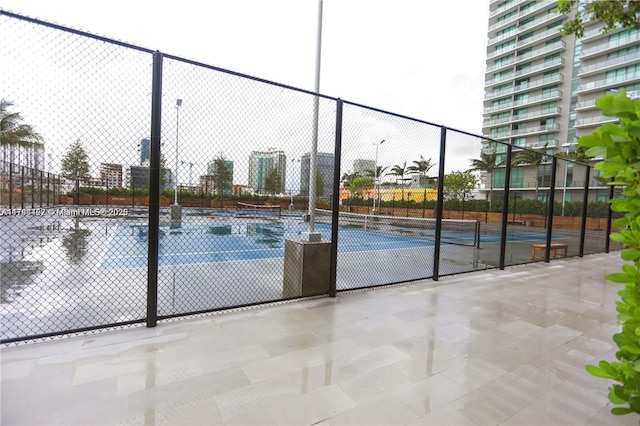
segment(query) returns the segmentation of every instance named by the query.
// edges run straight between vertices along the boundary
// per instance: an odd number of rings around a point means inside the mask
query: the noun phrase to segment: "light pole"
[[[174,205],[178,205],[177,197],[178,183],[178,176],[179,158],[178,154],[179,140],[179,110],[182,104],[182,99],[177,99],[176,104],[176,144],[175,163],[175,167],[174,190]]]
[[[310,154],[309,200],[308,203],[308,216],[309,220],[307,232],[302,233],[302,238],[308,242],[320,242],[321,238],[321,234],[315,231],[315,218],[316,214],[315,210],[317,197],[316,188],[317,160],[318,140],[319,112],[319,100],[321,59],[322,21],[323,1],[319,0],[318,5],[318,15],[316,45],[315,75],[314,82],[314,89],[315,95],[313,99],[313,121],[312,126],[313,130]]]
[[[380,204],[379,196],[380,198],[380,188],[378,168],[378,152],[379,146],[385,142],[385,140],[381,141],[373,144],[376,148],[375,164],[374,169],[374,196],[373,207],[372,211],[375,215],[376,209],[376,198],[378,198],[378,208]],[[375,188],[376,184],[378,188],[377,195],[376,197],[375,193]]]
[[[293,189],[293,185],[291,189],[290,188],[291,194],[289,210],[293,210],[295,209],[294,202]],[[293,165],[297,164],[295,163],[299,163],[302,161],[299,159],[292,159],[292,173],[293,171]],[[295,182],[295,177],[294,180]]]

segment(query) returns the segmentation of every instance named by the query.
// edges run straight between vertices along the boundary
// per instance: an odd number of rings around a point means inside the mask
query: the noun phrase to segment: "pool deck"
[[[341,292],[336,298],[321,298],[161,322],[156,328],[133,327],[40,342],[1,347],[1,424],[177,424],[212,424],[309,425],[313,424],[554,425],[576,424],[603,425],[637,425],[638,416],[613,417],[607,397],[609,381],[587,375],[583,365],[616,358],[611,336],[617,331],[615,305],[619,285],[604,281],[604,274],[620,267],[619,253],[593,255],[445,277],[437,282],[425,280],[368,291]]]

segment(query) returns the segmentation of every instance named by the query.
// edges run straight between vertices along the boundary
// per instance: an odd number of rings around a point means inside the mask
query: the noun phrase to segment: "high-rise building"
[[[329,196],[332,192],[335,157],[333,153],[325,153],[317,152],[317,168],[318,174],[316,178],[316,188],[318,197],[322,197]],[[309,196],[310,164],[310,153],[306,153],[301,158],[300,192],[300,195],[305,196]],[[320,184],[318,181],[320,178]]]
[[[603,35],[600,30],[601,24],[596,21],[587,21],[584,37],[578,40],[573,36],[562,36],[559,31],[566,17],[553,12],[558,1],[544,0],[490,0],[485,89],[483,135],[488,138],[514,145],[514,155],[519,147],[539,149],[551,154],[573,150],[579,136],[591,132],[597,126],[612,119],[604,117],[594,105],[595,98],[624,87],[628,92],[640,90],[640,32],[636,30],[617,30]],[[511,187],[515,190],[549,185],[551,174],[551,162],[544,162],[537,167],[513,167],[511,174]],[[506,146],[484,140],[482,153],[497,153],[497,163],[504,162]],[[494,187],[502,187],[504,180],[504,166],[494,172]],[[546,192],[523,191],[524,198],[546,198]],[[565,176],[570,175],[563,162],[558,172]],[[571,201],[571,190],[565,192],[565,201]],[[571,178],[564,187],[570,189]]]
[[[101,163],[100,168],[100,179],[102,186],[109,188],[122,188],[123,178],[123,170],[121,164]]]
[[[252,151],[249,160],[249,172],[248,187],[255,193],[261,194],[272,193],[285,193],[286,171],[286,156],[283,151],[273,148],[271,148],[266,151]],[[277,177],[277,181],[274,186],[270,180],[273,176]]]
[[[200,178],[201,185],[204,189],[205,193],[216,194],[219,189],[215,187],[216,180],[214,177],[217,173],[220,160],[226,169],[225,172],[229,177],[224,183],[223,193],[229,195],[233,193],[233,182],[234,164],[233,160],[216,159],[208,163],[207,168],[207,175]]]
[[[141,140],[139,148],[140,154],[140,165],[143,166],[148,166],[150,159],[150,140],[146,138]]]
[[[359,159],[355,159],[353,166],[353,173],[360,175],[364,175],[370,170],[374,170],[376,166],[375,160]]]

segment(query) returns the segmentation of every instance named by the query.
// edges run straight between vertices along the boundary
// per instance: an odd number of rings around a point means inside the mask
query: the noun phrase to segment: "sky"
[[[477,134],[481,134],[489,0],[438,1],[434,0],[323,0],[320,93],[326,95]],[[318,0],[222,0],[169,2],[162,0],[150,2],[125,1],[43,0],[0,0],[2,9],[238,72],[308,90],[314,89]]]

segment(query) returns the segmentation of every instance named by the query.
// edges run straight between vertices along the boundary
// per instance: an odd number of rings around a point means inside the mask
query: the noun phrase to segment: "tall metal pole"
[[[374,192],[373,213],[377,212],[376,211],[376,198],[378,198],[378,208],[380,204],[379,198],[380,196],[380,188],[378,168],[378,147],[386,141],[384,140],[381,141],[373,144],[376,146],[376,151],[374,171],[374,178],[375,176],[374,184],[374,188],[377,184],[378,189],[377,196]]]
[[[314,241],[319,240],[319,235],[311,236],[315,230],[315,208],[317,197],[316,185],[317,163],[318,127],[319,113],[319,98],[318,96],[320,88],[321,52],[322,26],[322,19],[323,1],[319,0],[318,5],[317,41],[316,50],[315,77],[314,91],[315,93],[313,107],[313,128],[312,143],[310,155],[309,201],[309,216],[308,235],[309,241]]]
[[[182,104],[182,99],[177,99],[176,104],[176,143],[175,164],[175,168],[174,191],[174,205],[178,205],[177,195],[178,187],[178,175],[179,159],[178,155],[179,133],[179,110]]]

